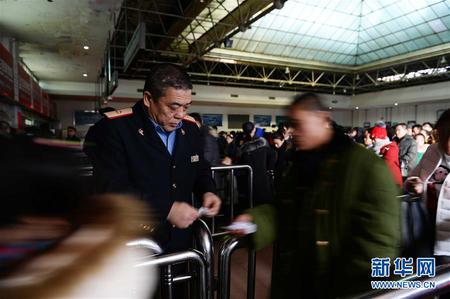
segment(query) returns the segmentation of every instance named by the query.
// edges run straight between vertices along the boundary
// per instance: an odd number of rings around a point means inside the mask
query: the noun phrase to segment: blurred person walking
[[[258,230],[253,236],[254,245],[259,249],[278,239],[272,281],[272,298],[327,298],[344,297],[371,289],[371,257],[388,257],[392,259],[398,256],[400,237],[400,204],[396,197],[398,191],[384,162],[371,152],[355,144],[337,128],[333,126],[330,112],[317,95],[308,93],[295,97],[289,108],[290,115],[294,129],[293,137],[297,150],[282,189],[277,194],[277,205],[265,205],[257,207],[238,217],[236,221],[252,221],[257,224]]]

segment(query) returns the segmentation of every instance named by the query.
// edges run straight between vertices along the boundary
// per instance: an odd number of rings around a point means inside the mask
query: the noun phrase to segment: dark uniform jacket
[[[190,229],[174,229],[166,219],[174,201],[192,203],[192,192],[198,197],[207,192],[214,192],[215,188],[208,164],[203,157],[198,126],[194,123],[184,120],[182,127],[176,130],[176,139],[172,156],[168,151],[158,135],[141,100],[135,104],[133,108],[124,109],[107,113],[105,118],[99,121],[86,138],[85,151],[92,159],[98,192],[132,193],[147,202],[158,218],[160,225],[157,239],[166,251],[174,251],[189,248],[191,235]]]

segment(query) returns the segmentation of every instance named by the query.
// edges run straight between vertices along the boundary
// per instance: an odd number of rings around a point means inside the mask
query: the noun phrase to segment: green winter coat
[[[286,190],[277,194],[277,206],[267,205],[259,206],[249,211],[258,227],[258,231],[254,235],[254,242],[257,249],[267,246],[278,238],[272,282],[272,298],[328,298],[343,297],[370,290],[371,270],[371,257],[390,257],[391,261],[398,256],[400,244],[400,201],[396,199],[398,191],[391,174],[383,161],[365,148],[349,142],[344,142],[344,146],[334,153],[328,155],[320,164],[318,178],[310,189],[299,190],[295,171],[290,171],[281,190]],[[302,202],[296,201],[296,195],[300,192],[307,192]]]

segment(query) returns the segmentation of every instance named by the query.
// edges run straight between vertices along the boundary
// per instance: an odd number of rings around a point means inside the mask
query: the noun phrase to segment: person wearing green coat
[[[371,258],[390,258],[392,262],[398,256],[400,249],[400,201],[395,198],[399,191],[390,172],[384,162],[373,153],[353,143],[333,124],[330,113],[323,105],[318,95],[307,93],[296,97],[289,109],[290,115],[294,129],[293,137],[297,150],[282,187],[278,191],[275,204],[259,206],[238,217],[236,221],[251,221],[257,224],[258,230],[253,236],[254,245],[258,249],[266,246],[277,240],[274,252],[274,262],[272,280],[272,298],[330,298],[345,297],[371,290]]]

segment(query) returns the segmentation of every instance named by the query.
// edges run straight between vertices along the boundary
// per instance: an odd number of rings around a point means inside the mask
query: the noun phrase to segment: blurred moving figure
[[[398,191],[384,162],[369,151],[351,141],[344,133],[333,127],[330,112],[321,102],[317,94],[307,93],[295,97],[289,111],[294,130],[293,137],[297,150],[292,165],[281,190],[277,195],[277,206],[265,205],[257,207],[238,217],[237,221],[254,221],[259,229],[253,236],[256,248],[270,244],[277,236],[278,240],[273,273],[272,298],[328,298],[343,297],[370,289],[371,271],[371,257],[386,257],[395,258],[399,252],[400,230],[400,204],[396,197]]]
[[[147,236],[148,232],[141,227],[141,223],[151,223],[150,216],[142,204],[132,199],[111,195],[93,198],[87,198],[82,191],[77,154],[82,148],[68,145],[64,141],[22,137],[8,138],[0,138],[0,162],[2,166],[0,191],[2,195],[2,208],[0,212],[0,298],[17,299],[76,298],[148,298],[156,287],[157,275],[154,268],[135,268],[138,260],[148,256],[149,252],[125,247],[127,242],[136,238]]]
[[[441,116],[436,124],[439,140],[436,144],[430,145],[417,167],[412,171],[405,183],[405,186],[408,191],[420,196],[424,199],[430,215],[435,225],[435,232],[430,232],[432,241],[431,247],[432,249],[434,244],[434,255],[439,258],[440,263],[450,263],[450,245],[448,241],[450,238],[450,211],[448,203],[450,199],[450,109],[447,109]]]

